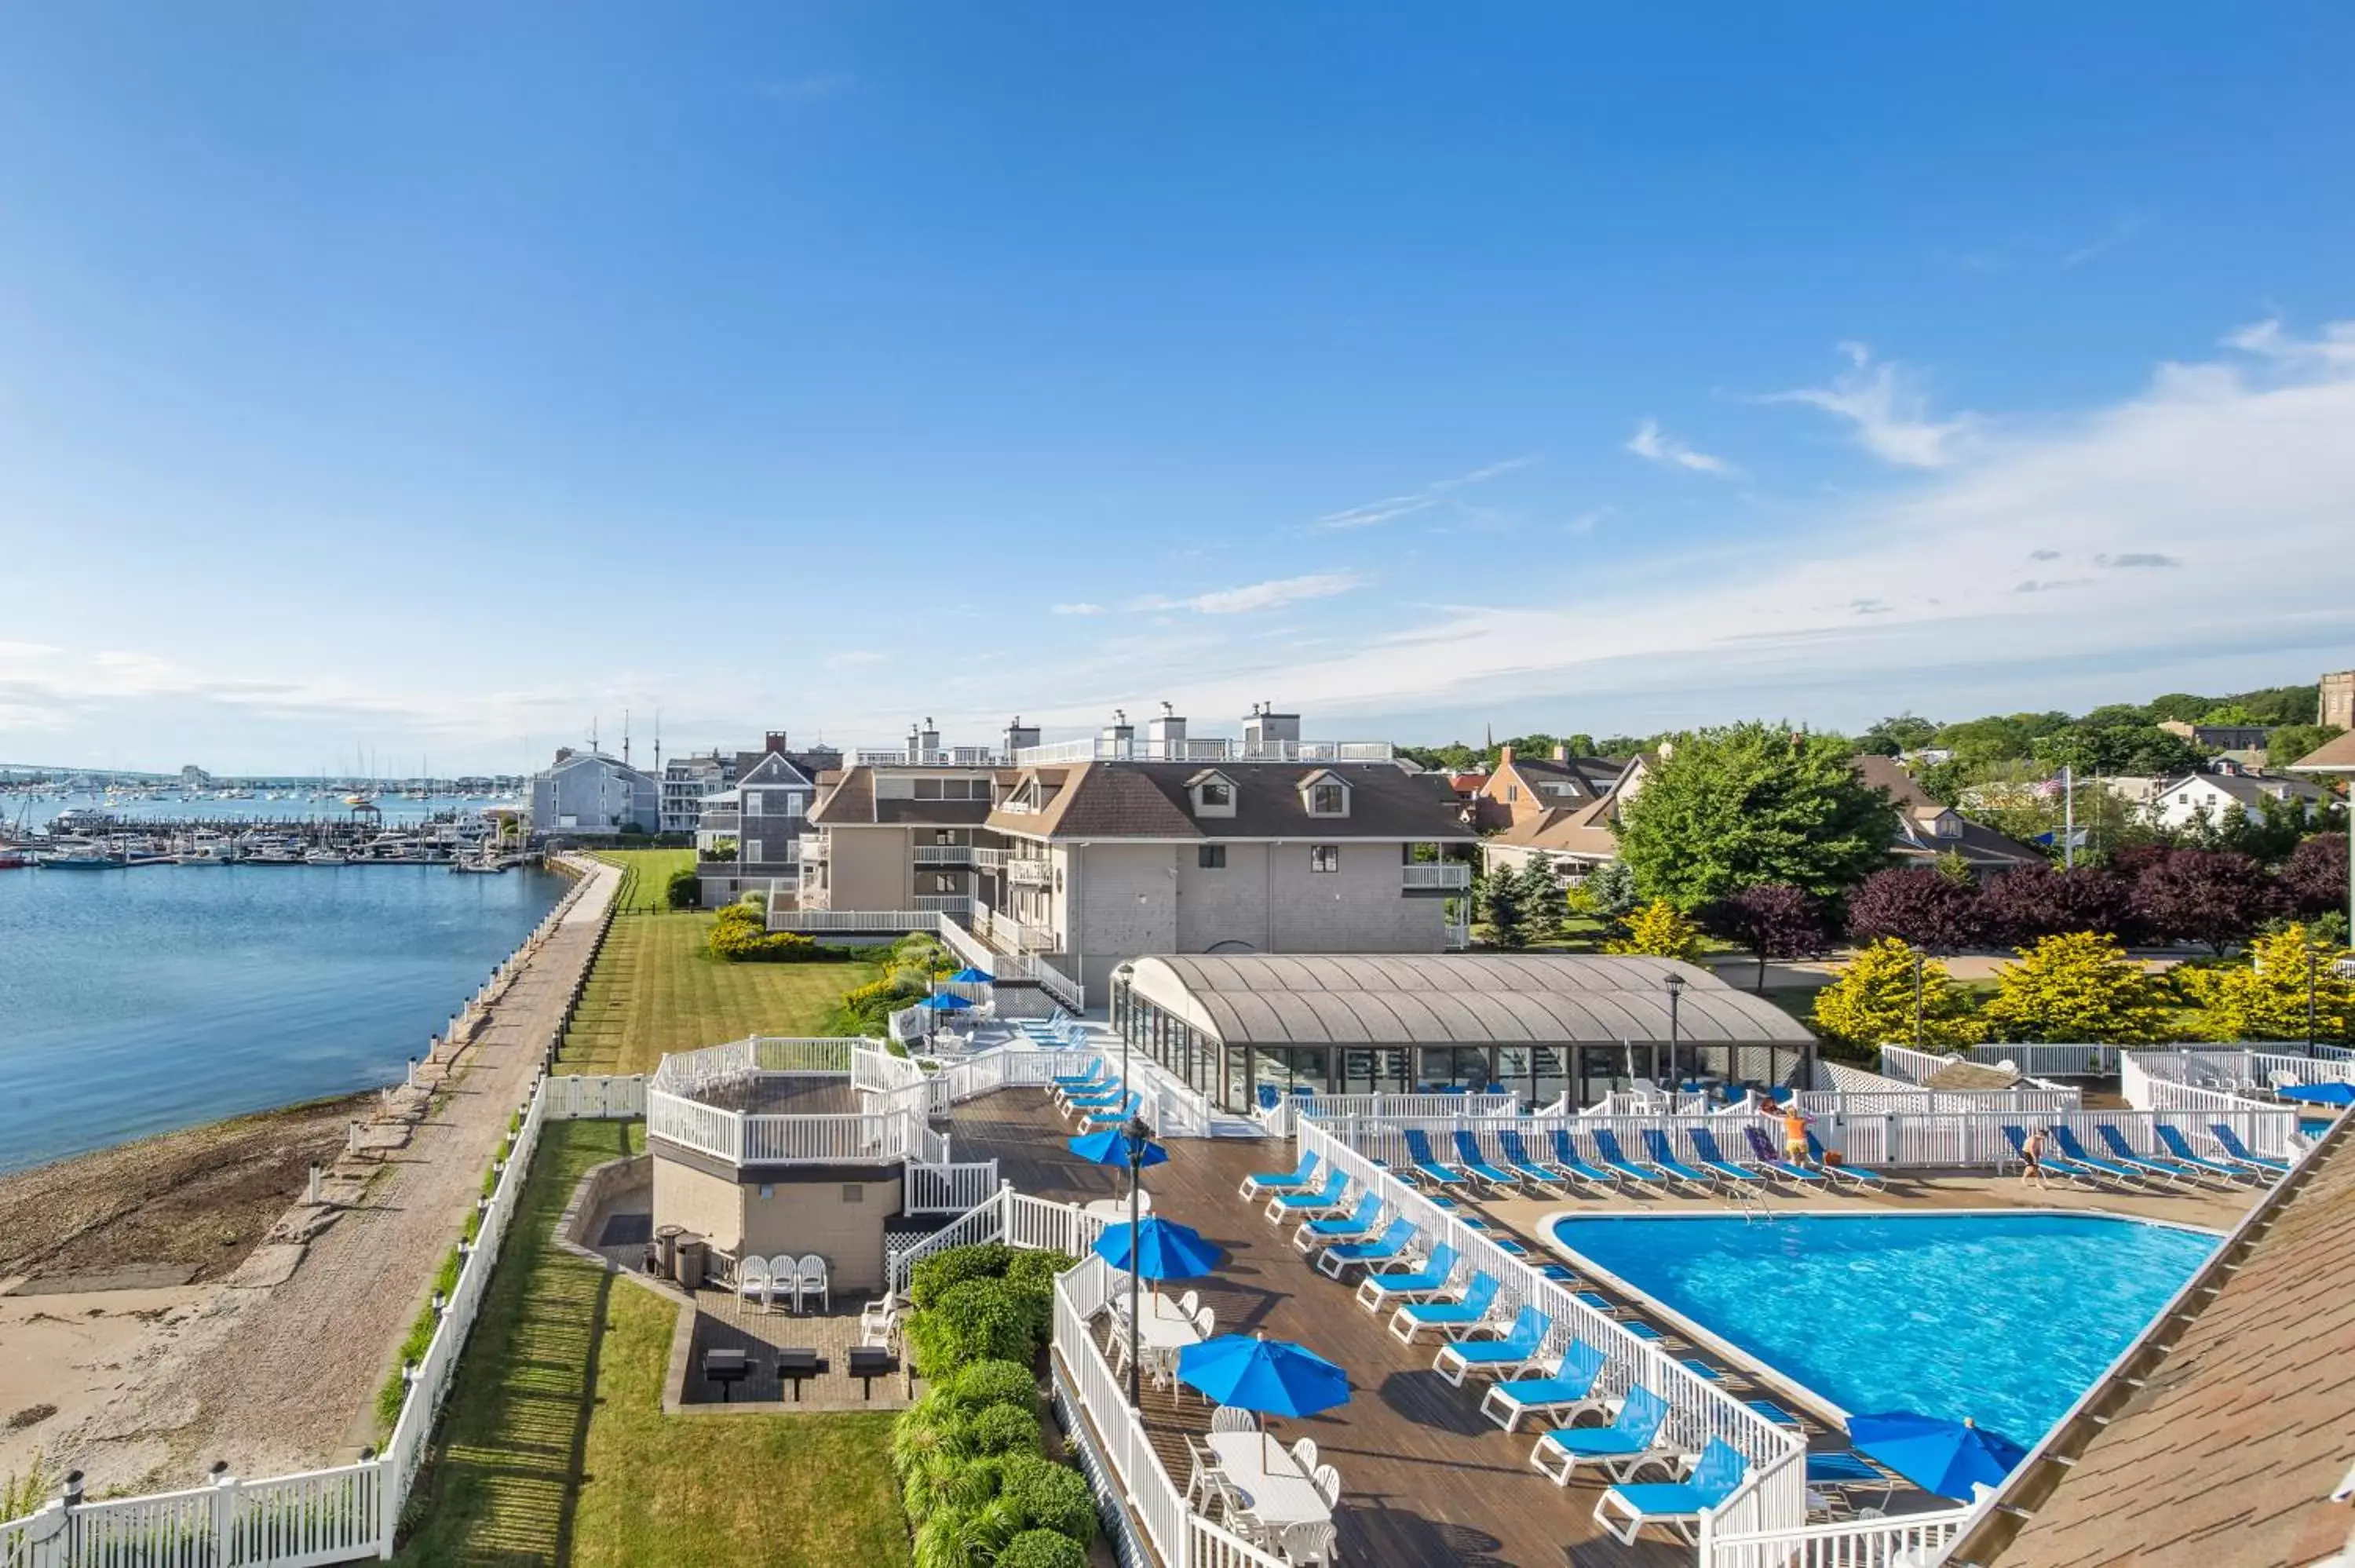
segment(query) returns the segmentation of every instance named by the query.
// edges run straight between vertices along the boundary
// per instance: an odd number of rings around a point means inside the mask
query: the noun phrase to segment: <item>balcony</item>
[[[997,870],[1005,864],[1008,853],[1001,848],[975,846],[972,850],[972,863],[976,868],[986,871]]]
[[[914,896],[914,906],[917,911],[961,916],[970,916],[975,900],[968,894],[943,894],[920,895]]]
[[[735,810],[702,810],[698,820],[698,832],[735,833],[740,830],[741,819],[740,811]]]
[[[1468,863],[1460,862],[1407,863],[1402,868],[1402,889],[1412,891],[1438,891],[1460,893],[1469,889],[1471,869]]]
[[[1007,880],[1013,885],[1043,887],[1052,885],[1052,863],[1047,860],[1031,858],[1009,859],[1004,863],[1003,869]]]
[[[805,864],[823,863],[826,859],[826,840],[822,834],[803,834],[797,840],[799,860]]]
[[[741,1166],[875,1164],[932,1160],[943,1154],[940,1139],[928,1130],[922,1103],[902,1104],[899,1097],[867,1095],[858,1056],[868,1050],[868,1043],[848,1039],[754,1039],[665,1057],[647,1090],[647,1126],[649,1138]]]
[[[1470,926],[1468,921],[1449,923],[1444,926],[1444,950],[1456,951],[1467,949],[1471,946]]]
[[[975,863],[975,850],[970,844],[919,844],[913,850],[913,863],[919,866],[967,866]]]

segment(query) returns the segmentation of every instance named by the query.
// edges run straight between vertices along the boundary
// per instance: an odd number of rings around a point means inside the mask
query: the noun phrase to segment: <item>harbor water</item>
[[[562,895],[564,878],[534,870],[464,876],[432,865],[165,867],[99,871],[0,871],[0,1171],[234,1115],[390,1083]]]

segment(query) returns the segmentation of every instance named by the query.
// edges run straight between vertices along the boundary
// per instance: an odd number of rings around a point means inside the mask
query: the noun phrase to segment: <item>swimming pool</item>
[[[2221,1238],[2211,1233],[2116,1217],[2044,1212],[1778,1215],[1771,1218],[1551,1216],[1544,1228],[1556,1244],[1849,1414],[1903,1409],[1979,1423],[2028,1446],[2039,1440],[2203,1262]]]

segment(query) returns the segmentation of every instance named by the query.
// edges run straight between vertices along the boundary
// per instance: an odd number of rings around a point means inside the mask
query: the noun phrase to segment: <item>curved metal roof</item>
[[[1426,955],[1197,955],[1146,957],[1134,961],[1132,986],[1136,992],[1230,1044],[1380,1045],[1666,1042],[1670,1034],[1666,980],[1674,973],[1687,981],[1678,1009],[1678,1035],[1689,1043],[1811,1043],[1812,1033],[1774,1004],[1727,985],[1708,970],[1677,961],[1636,956]]]

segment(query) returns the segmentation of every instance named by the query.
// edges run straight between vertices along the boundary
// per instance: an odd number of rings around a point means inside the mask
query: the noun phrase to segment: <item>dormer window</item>
[[[1188,780],[1188,789],[1193,814],[1199,817],[1212,818],[1232,818],[1236,813],[1236,787],[1231,778],[1214,769],[1206,769]]]
[[[1958,839],[1963,836],[1963,821],[1957,815],[1950,811],[1940,814],[1934,824],[1934,831],[1937,837],[1945,839]]]
[[[1003,804],[1003,809],[1013,812],[1034,813],[1041,809],[1042,790],[1039,779],[1034,775],[1024,779]]]
[[[1349,788],[1347,783],[1328,771],[1321,770],[1309,776],[1302,781],[1301,791],[1308,815],[1319,817],[1346,817],[1349,810]]]

